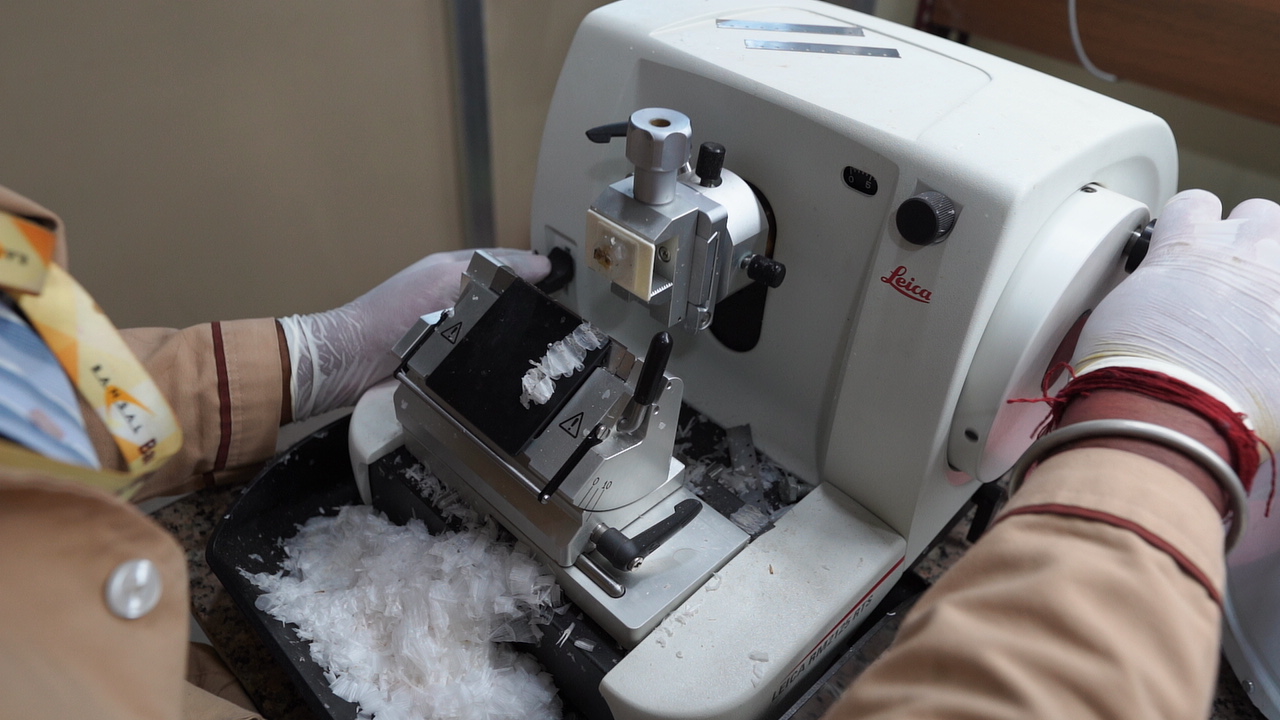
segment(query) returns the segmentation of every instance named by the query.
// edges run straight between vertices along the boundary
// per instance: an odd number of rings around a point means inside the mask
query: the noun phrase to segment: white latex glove
[[[1164,373],[1205,391],[1247,417],[1262,440],[1280,448],[1280,312],[1280,205],[1257,199],[1240,203],[1224,221],[1220,199],[1204,190],[1189,190],[1172,197],[1155,226],[1149,253],[1137,270],[1102,301],[1084,327],[1073,364],[1078,373],[1106,367],[1133,367]]]
[[[339,308],[321,313],[281,318],[292,365],[293,417],[295,421],[355,403],[364,390],[391,375],[397,363],[390,350],[420,316],[453,306],[459,297],[463,273],[469,264],[473,250],[432,254],[403,270],[359,298]],[[494,256],[527,281],[537,282],[547,275],[551,266],[546,258],[522,250],[492,249]]]

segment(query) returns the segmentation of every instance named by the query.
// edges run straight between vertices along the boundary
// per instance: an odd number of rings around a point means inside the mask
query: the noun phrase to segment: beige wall
[[[1173,130],[1179,149],[1179,188],[1204,188],[1218,195],[1227,209],[1248,198],[1263,197],[1280,200],[1280,126],[1257,120],[1131,82],[1110,83],[1095,78],[1081,67],[999,43],[977,39],[973,43],[976,47],[1059,77],[1150,111],[1165,119]]]
[[[875,15],[909,26],[913,24],[918,4],[917,0],[876,0]]]
[[[1179,188],[1205,188],[1219,195],[1227,209],[1250,197],[1263,197],[1280,200],[1280,127],[1131,82],[1109,83],[1095,78],[1078,65],[1064,62],[1011,46],[973,37],[972,46],[1108,95],[1159,115],[1170,124],[1179,145]],[[914,21],[917,0],[878,0],[875,14],[908,25]]]
[[[545,120],[560,70],[578,24],[589,11],[604,4],[607,0],[558,0],[546,3],[523,0],[486,0],[492,143],[493,147],[496,238],[501,246],[528,247],[531,202],[538,150]]]
[[[72,235],[72,269],[119,325],[182,325],[204,320],[326,309],[353,297],[425,252],[460,245],[449,49],[443,0],[380,0],[377,4],[344,0],[225,0],[203,3],[121,0],[81,3],[17,0],[6,3],[0,30],[0,181],[62,213]]]

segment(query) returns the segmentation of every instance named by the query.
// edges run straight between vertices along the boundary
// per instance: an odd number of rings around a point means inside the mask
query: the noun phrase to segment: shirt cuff
[[[280,419],[281,387],[281,369],[278,336],[274,319],[256,319],[214,323],[213,328],[215,353],[217,361],[221,433],[219,445],[213,468],[215,474],[227,468],[237,468],[260,462],[274,454]]]

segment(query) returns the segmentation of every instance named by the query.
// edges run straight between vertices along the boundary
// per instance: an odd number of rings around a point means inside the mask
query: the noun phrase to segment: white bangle
[[[1228,506],[1233,518],[1225,540],[1225,548],[1228,553],[1243,535],[1247,524],[1247,497],[1241,480],[1225,460],[1202,443],[1186,435],[1156,424],[1126,419],[1102,419],[1077,423],[1060,428],[1034,442],[1022,455],[1009,473],[1009,489],[1011,496],[1020,487],[1029,469],[1056,449],[1068,444],[1087,439],[1102,437],[1126,437],[1149,441],[1175,450],[1198,464],[1210,474],[1227,495]]]

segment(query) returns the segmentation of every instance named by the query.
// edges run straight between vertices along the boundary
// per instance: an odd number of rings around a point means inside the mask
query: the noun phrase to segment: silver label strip
[[[787,32],[813,34],[853,36],[861,37],[865,35],[863,28],[856,26],[831,26],[755,21],[724,19],[717,19],[717,27],[724,29],[739,29],[772,32]]]
[[[755,49],[800,52],[880,57],[891,58],[901,58],[897,49],[889,48],[809,43],[745,40],[745,46],[749,49]]]

